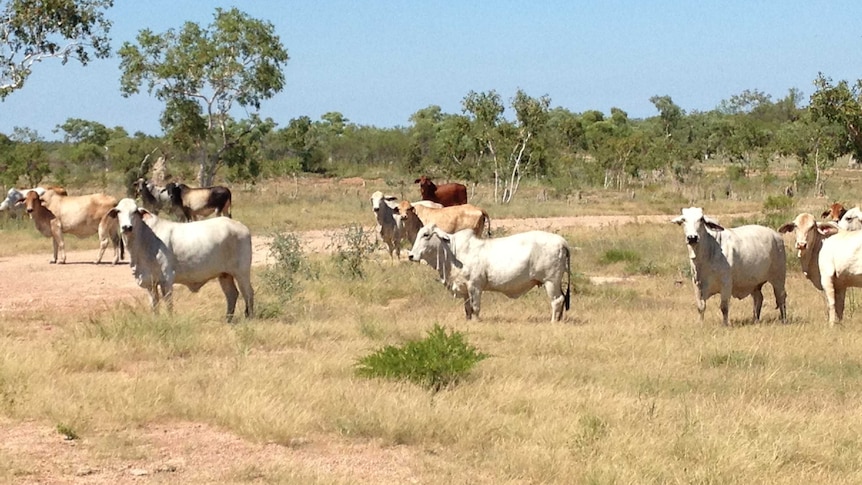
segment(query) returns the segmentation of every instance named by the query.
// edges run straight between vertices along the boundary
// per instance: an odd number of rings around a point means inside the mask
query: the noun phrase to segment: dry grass
[[[392,481],[475,483],[859,483],[862,479],[860,390],[862,329],[858,295],[851,295],[845,326],[827,328],[821,298],[795,268],[788,279],[790,324],[780,325],[769,290],[761,324],[750,324],[750,300],[731,302],[731,328],[721,327],[717,299],[709,300],[705,325],[699,325],[678,226],[668,225],[563,232],[578,250],[573,263],[577,274],[627,277],[623,284],[595,286],[580,277],[567,321],[551,325],[545,293],[537,290],[516,301],[485,293],[481,322],[465,322],[461,302],[450,298],[428,267],[410,263],[371,262],[364,280],[343,280],[326,256],[315,256],[319,279],[303,281],[302,291],[279,317],[226,326],[222,321],[223,304],[217,285],[206,286],[196,297],[181,289],[174,317],[153,317],[139,304],[79,316],[42,309],[3,324],[0,336],[0,416],[13,422],[40,422],[68,428],[109,455],[135,459],[149,452],[126,433],[153,423],[198,422],[228,431],[250,442],[308,451],[322,443],[374,443],[378,449],[398,450],[410,471]],[[465,332],[470,343],[489,355],[459,387],[434,394],[412,384],[356,378],[353,368],[357,359],[378,347],[420,337],[436,323]],[[375,187],[306,194],[302,203],[285,189],[267,211],[249,201],[270,189],[240,194],[235,216],[260,230],[285,224],[289,230],[339,226],[345,217],[367,217],[366,197]],[[320,474],[286,464],[254,467],[239,463],[218,481],[237,483],[256,482],[353,483],[363,480],[338,472]],[[11,481],[26,477],[32,462],[0,451],[0,480]],[[639,263],[600,261],[611,247],[639,255]],[[758,205],[746,201],[728,211],[745,211]],[[54,324],[51,333],[37,330],[45,320]],[[799,205],[815,208],[823,201],[809,200]]]

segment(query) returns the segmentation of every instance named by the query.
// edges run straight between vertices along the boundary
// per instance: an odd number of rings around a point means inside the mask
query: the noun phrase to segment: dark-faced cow
[[[254,294],[251,282],[252,247],[250,232],[246,226],[235,220],[220,217],[187,223],[179,223],[162,219],[142,208],[138,207],[133,199],[126,198],[121,200],[109,214],[118,222],[130,253],[131,265],[137,284],[148,291],[152,309],[156,313],[161,295],[168,307],[168,311],[172,310],[173,284],[183,284],[195,293],[212,278],[218,280],[227,302],[227,321],[232,320],[240,292],[245,302],[245,316],[252,319],[254,312]]]
[[[162,187],[157,185],[151,181],[147,181],[142,178],[140,178],[134,182],[133,186],[136,197],[140,197],[143,207],[152,213],[158,215],[161,210],[165,208],[169,208],[172,204],[172,200],[169,192],[167,186]]]
[[[862,231],[841,231],[834,222],[820,223],[811,214],[801,213],[792,221],[781,226],[778,231],[782,233],[795,232],[795,246],[803,274],[818,290],[823,291],[826,299],[829,324],[834,325],[843,319],[847,287],[862,287]]]
[[[82,196],[72,196],[58,195],[52,190],[47,190],[40,199],[37,191],[33,190],[26,195],[23,204],[34,223],[37,230],[46,237],[52,237],[53,255],[51,263],[65,264],[66,260],[64,234],[70,234],[82,238],[98,234],[100,245],[100,249],[95,264],[100,263],[108,244],[113,244],[114,256],[113,264],[117,264],[124,255],[123,245],[120,238],[116,221],[106,215],[116,203],[116,198],[103,194],[94,194]]]
[[[419,184],[421,199],[438,203],[446,207],[463,204],[467,204],[467,188],[463,184],[457,183],[448,183],[439,185],[435,185],[427,176],[423,175],[413,182]]]
[[[230,190],[223,186],[215,186],[203,188],[192,188],[184,184],[172,183],[167,184],[166,188],[171,199],[172,210],[179,221],[192,221],[209,215],[214,212],[216,216],[223,216],[231,217],[231,211],[232,195]]]
[[[830,205],[828,209],[821,214],[821,218],[826,218],[834,222],[837,222],[843,217],[847,210],[845,208],[842,204],[836,202]]]
[[[682,209],[682,215],[670,221],[683,226],[698,311],[702,323],[707,301],[712,295],[720,294],[721,300],[720,306],[724,325],[729,325],[729,302],[731,296],[741,299],[751,295],[753,299],[753,317],[755,322],[760,319],[763,300],[762,287],[767,282],[771,284],[782,323],[786,318],[786,265],[784,244],[780,235],[772,229],[757,225],[749,225],[726,229],[715,221],[705,216],[701,208],[692,207]]]
[[[432,223],[420,229],[408,257],[411,262],[424,261],[437,270],[443,284],[456,295],[463,298],[466,319],[479,318],[482,291],[500,292],[511,298],[517,298],[537,286],[543,286],[550,298],[551,310],[551,321],[560,321],[570,305],[571,272],[570,267],[570,249],[565,239],[558,235],[541,231],[532,231],[495,239],[483,239],[475,237],[472,230],[465,230],[450,234],[442,231]],[[562,278],[568,274],[567,288],[563,291]]]

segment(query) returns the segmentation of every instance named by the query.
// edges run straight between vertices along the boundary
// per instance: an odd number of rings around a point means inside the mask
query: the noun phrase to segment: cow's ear
[[[416,184],[420,183],[420,179],[418,178],[416,179],[415,179],[413,183]]]
[[[829,210],[825,210],[821,215],[822,218],[826,218],[830,215],[831,211]]]
[[[816,226],[817,229],[820,234],[827,238],[836,234],[841,230],[835,223],[831,222],[827,222],[825,223],[817,223]]]
[[[669,221],[672,223],[677,224],[679,225],[683,223],[685,219],[684,220],[684,216],[679,216]]]
[[[718,222],[704,216],[703,220],[707,227],[715,231],[723,231],[724,227],[719,224]]]
[[[118,213],[118,209],[116,207],[111,209],[107,212],[107,216],[111,217],[112,218],[117,218]]]
[[[782,234],[790,232],[795,230],[796,226],[797,225],[793,222],[788,222],[778,228],[778,232],[782,233]]]

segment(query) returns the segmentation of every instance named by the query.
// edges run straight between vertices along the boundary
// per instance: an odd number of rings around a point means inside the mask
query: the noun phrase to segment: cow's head
[[[420,189],[420,193],[423,199],[428,199],[433,196],[436,192],[437,187],[426,175],[422,175],[413,182],[419,185]]]
[[[32,212],[43,205],[39,195],[35,190],[30,190],[23,199],[19,200],[16,204],[17,205],[23,204],[27,213],[28,213],[32,219]]]
[[[372,209],[375,213],[379,212],[380,207],[382,202],[393,202],[397,200],[397,196],[385,195],[380,191],[375,191],[371,196]]]
[[[827,218],[833,221],[833,222],[837,222],[843,218],[847,211],[842,204],[838,203],[834,203],[829,206],[829,208],[821,214],[821,218]]]
[[[671,220],[671,222],[683,226],[686,242],[690,246],[695,246],[705,237],[707,228],[714,231],[723,231],[724,229],[718,222],[711,219],[704,215],[702,208],[694,207],[682,208],[682,215]]]
[[[398,205],[393,208],[393,212],[402,220],[406,220],[415,215],[415,208],[409,200],[401,200]]]
[[[432,258],[436,258],[441,244],[448,244],[450,241],[450,235],[441,230],[433,223],[429,223],[421,228],[418,232],[413,246],[408,254],[408,260],[415,262],[422,260],[430,261]]]
[[[808,248],[813,247],[815,242],[820,238],[827,238],[835,234],[840,230],[837,224],[830,222],[822,223],[817,221],[813,215],[806,213],[801,213],[792,221],[784,224],[777,230],[783,234],[793,231],[795,234],[795,246],[797,250],[797,257],[802,257],[804,253]]]
[[[862,210],[857,206],[846,211],[838,222],[838,225],[841,230],[852,231],[862,230]]]
[[[118,204],[108,212],[108,217],[113,217],[118,219],[118,224],[122,232],[129,233],[133,230],[135,217],[143,218],[153,216],[150,212],[143,208],[138,207],[135,201],[129,198],[124,198],[118,202]]]

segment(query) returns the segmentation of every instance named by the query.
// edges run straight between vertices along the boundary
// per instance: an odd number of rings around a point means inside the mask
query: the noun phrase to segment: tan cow
[[[98,234],[100,243],[100,250],[95,263],[100,263],[109,242],[113,245],[115,255],[113,264],[117,264],[125,255],[116,220],[105,215],[117,204],[116,198],[103,194],[94,194],[82,196],[62,196],[51,190],[47,190],[41,199],[35,190],[28,193],[24,200],[24,205],[39,232],[48,237],[52,237],[53,247],[53,259],[49,262],[63,264],[67,261],[63,234],[67,233],[82,238]]]
[[[845,207],[841,204],[836,202],[830,205],[828,209],[821,214],[821,218],[827,218],[833,222],[837,222],[842,219],[842,218],[847,211]]]
[[[421,227],[432,223],[441,230],[451,234],[464,229],[472,229],[477,238],[485,234],[490,237],[490,218],[486,211],[471,204],[467,204],[438,208],[429,207],[418,203],[414,204],[408,201],[401,201],[395,210],[397,215],[402,218],[402,222],[404,229],[404,236],[413,244],[416,238],[416,234]]]
[[[859,256],[862,252],[862,231],[843,231],[833,222],[820,223],[811,214],[801,213],[792,221],[781,226],[778,231],[782,233],[795,232],[795,245],[803,274],[817,289],[823,291],[827,304],[829,323],[833,325],[842,322],[847,288],[852,287],[862,287],[862,260]]]

